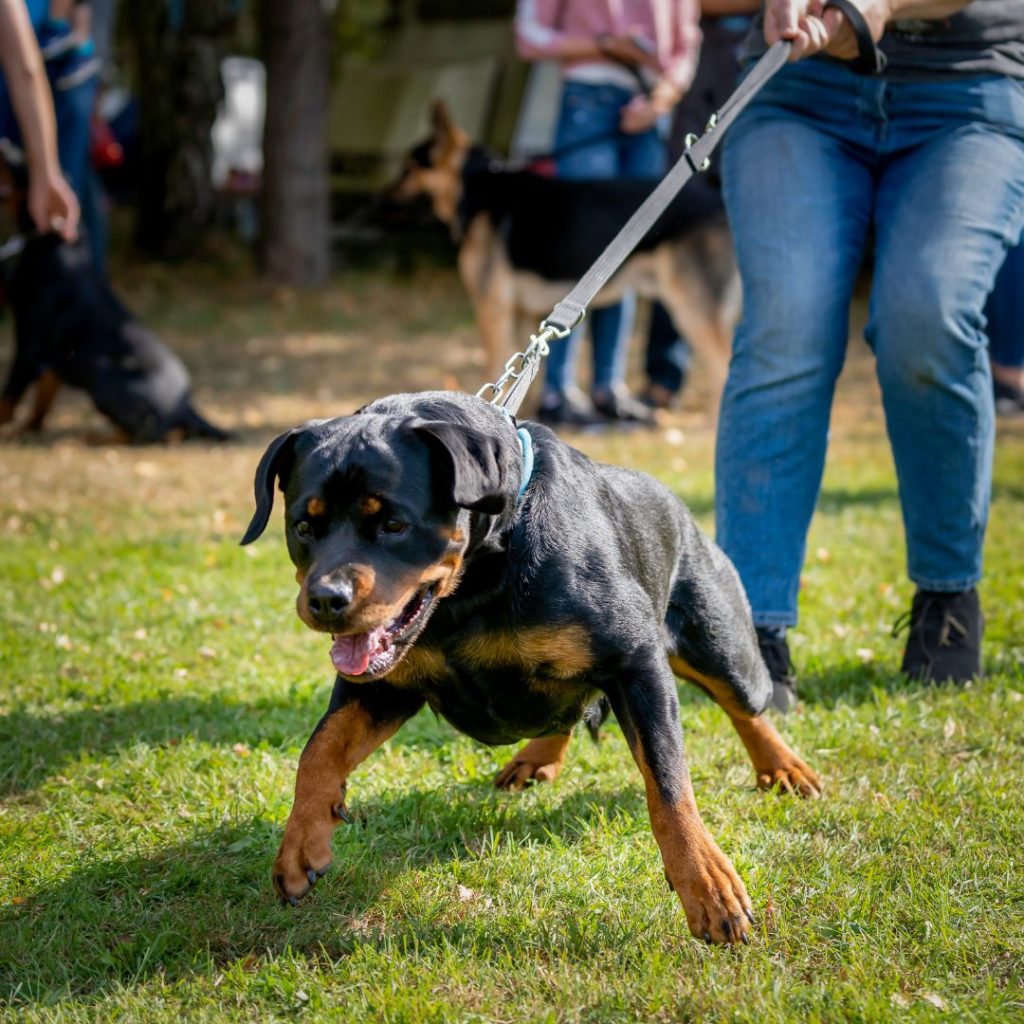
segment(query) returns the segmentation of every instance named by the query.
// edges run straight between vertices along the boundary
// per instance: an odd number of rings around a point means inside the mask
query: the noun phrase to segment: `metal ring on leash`
[[[492,404],[498,404],[507,389],[511,384],[520,379],[550,353],[549,341],[566,338],[570,332],[549,324],[545,321],[540,326],[539,332],[531,337],[529,346],[523,351],[517,352],[506,361],[502,373],[496,381],[484,384],[476,393],[478,397],[485,398]]]

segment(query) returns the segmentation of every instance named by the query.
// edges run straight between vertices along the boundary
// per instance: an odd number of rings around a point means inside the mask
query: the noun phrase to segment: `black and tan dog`
[[[40,431],[62,384],[85,390],[98,410],[116,427],[116,434],[103,440],[138,443],[194,438],[225,440],[229,435],[202,417],[192,403],[190,377],[180,358],[159,338],[126,309],[104,278],[95,271],[87,244],[82,240],[70,245],[54,234],[27,235],[23,251],[6,263],[6,286],[15,321],[15,354],[0,396],[0,425],[13,422],[19,402],[34,383],[33,409],[21,430]]]
[[[743,883],[708,833],[697,810],[684,759],[674,672],[706,690],[725,710],[750,753],[759,785],[816,795],[821,783],[759,714],[771,694],[771,683],[758,651],[748,604],[735,570],[674,495],[650,476],[593,462],[541,426],[529,422],[518,431],[510,418],[481,399],[449,392],[386,397],[345,418],[307,423],[274,439],[261,459],[255,478],[256,510],[242,543],[254,541],[268,524],[278,480],[284,494],[287,543],[299,583],[298,614],[309,627],[334,637],[331,657],[338,675],[328,709],[300,758],[294,803],[273,870],[280,897],[295,904],[330,866],[333,828],[346,817],[345,792],[349,773],[425,704],[472,738],[491,745],[530,740],[494,780],[499,788],[514,790],[558,776],[576,723],[596,726],[611,707],[644,778],[651,821],[669,884],[680,896],[692,934],[718,943],[746,941],[752,909]]]
[[[460,275],[473,306],[490,373],[495,371],[593,263],[621,227],[646,198],[656,183],[643,180],[569,181],[527,171],[511,171],[477,145],[454,122],[443,100],[434,102],[431,137],[414,148],[406,158],[398,180],[388,191],[391,198],[402,203],[427,196],[438,219],[448,226],[457,244]],[[712,410],[715,414],[727,372],[733,330],[739,314],[741,290],[722,202],[718,193],[699,176],[684,189],[592,304],[598,306],[619,301],[625,289],[661,301],[706,366]]]

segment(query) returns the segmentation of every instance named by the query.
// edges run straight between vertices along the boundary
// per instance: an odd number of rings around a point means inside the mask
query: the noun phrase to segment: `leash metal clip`
[[[565,338],[570,333],[570,329],[561,329],[545,321],[540,326],[539,332],[530,338],[530,343],[524,351],[517,352],[505,362],[503,372],[496,381],[484,384],[477,392],[477,397],[485,398],[490,404],[497,404],[510,384],[520,379],[550,352],[548,341]]]

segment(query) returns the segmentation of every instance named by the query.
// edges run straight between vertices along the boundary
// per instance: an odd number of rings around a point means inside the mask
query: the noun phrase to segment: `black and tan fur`
[[[670,885],[681,899],[692,934],[720,943],[746,941],[753,910],[744,885],[702,824],[685,764],[674,672],[703,688],[728,713],[751,757],[759,785],[815,796],[821,783],[759,714],[772,694],[745,596],[736,571],[675,496],[650,476],[593,462],[542,426],[526,423],[535,455],[534,470],[519,500],[524,465],[514,423],[491,404],[455,392],[385,397],[349,417],[306,424],[276,438],[263,455],[255,479],[256,510],[242,543],[257,539],[268,523],[278,481],[284,494],[286,538],[300,585],[298,612],[310,626],[345,646],[387,626],[390,640],[355,676],[339,671],[328,709],[300,758],[294,805],[273,870],[277,893],[294,904],[309,891],[331,862],[331,832],[346,817],[345,790],[349,772],[425,704],[463,732],[489,745],[529,740],[494,781],[510,791],[555,778],[562,769],[573,728],[582,721],[594,728],[609,708],[615,713],[644,780],[651,822]]]

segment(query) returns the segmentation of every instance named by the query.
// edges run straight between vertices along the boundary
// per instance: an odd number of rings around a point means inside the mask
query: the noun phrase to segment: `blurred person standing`
[[[563,90],[555,140],[556,174],[564,179],[657,179],[665,173],[668,158],[663,132],[669,116],[693,79],[700,42],[699,0],[518,0],[515,26],[518,51],[525,60],[559,60],[562,70]],[[650,408],[633,398],[624,384],[626,355],[634,318],[635,298],[631,295],[618,304],[594,309],[590,314],[593,346],[594,379],[591,403],[576,385],[576,368],[581,332],[578,327],[566,341],[551,346],[538,419],[552,425],[587,425],[602,421],[652,423]]]
[[[67,241],[75,240],[80,212],[76,196],[61,172],[56,135],[56,123],[52,98],[39,48],[33,30],[32,14],[39,14],[26,8],[24,0],[0,0],[0,66],[4,75],[0,79],[0,139],[14,134],[23,144],[29,177],[27,204],[30,217],[40,233],[56,229]]]
[[[60,167],[76,195],[95,263],[102,270],[104,253],[104,232],[95,193],[96,187],[90,163],[90,121],[95,100],[100,64],[89,36],[90,8],[86,0],[20,0],[34,31],[52,96],[52,106],[56,119],[56,141]],[[22,140],[7,89],[0,89],[0,135],[20,147]]]
[[[106,220],[99,184],[91,164],[90,125],[96,101],[101,63],[91,37],[92,10],[90,0],[49,0],[47,16],[37,31],[53,94],[57,125],[57,136],[61,165],[78,198],[82,211],[82,222],[97,273],[105,274],[106,248]]]

